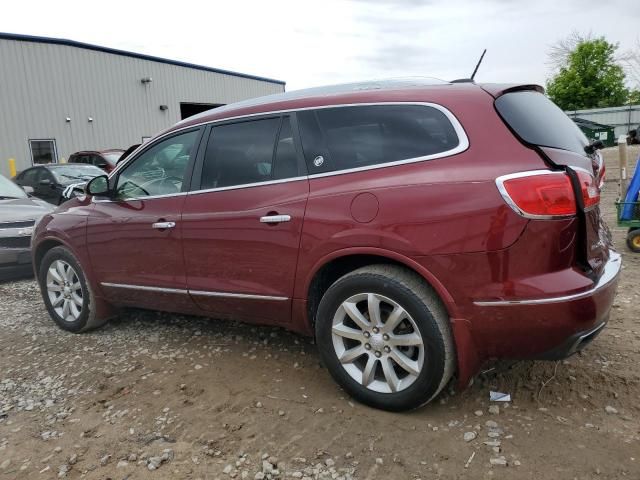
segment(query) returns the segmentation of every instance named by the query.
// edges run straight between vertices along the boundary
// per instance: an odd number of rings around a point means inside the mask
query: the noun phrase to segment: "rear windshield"
[[[585,135],[567,115],[543,94],[532,91],[519,91],[502,95],[495,102],[496,108],[506,123],[526,142],[530,144],[555,148],[571,151],[585,155],[584,147],[589,144]]]

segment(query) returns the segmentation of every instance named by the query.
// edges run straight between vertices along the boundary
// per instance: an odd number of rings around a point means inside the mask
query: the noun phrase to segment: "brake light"
[[[571,216],[576,214],[577,210],[575,196],[570,177],[564,172],[544,170],[538,170],[507,175],[497,178],[496,183],[500,192],[507,203],[519,214],[528,218],[550,218]],[[596,180],[591,174],[583,170],[575,170],[580,186],[584,209],[588,210],[598,205],[600,201],[600,189]]]
[[[600,188],[593,176],[588,172],[581,170],[576,170],[576,172],[581,188],[582,197],[584,205],[584,209],[588,210],[598,205],[600,201]]]
[[[571,216],[576,214],[576,203],[570,179],[565,172],[554,172],[546,170],[539,171],[523,172],[499,177],[496,181],[499,190],[505,200],[517,213],[528,218],[547,218]]]

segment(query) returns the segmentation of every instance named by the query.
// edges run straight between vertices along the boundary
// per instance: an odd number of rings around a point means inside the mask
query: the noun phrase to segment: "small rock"
[[[489,405],[488,411],[490,414],[494,414],[496,415],[500,413],[500,407],[497,405],[491,405],[490,407]]]
[[[117,464],[117,468],[123,468],[129,466],[128,461],[124,460],[120,460]]]
[[[465,432],[463,438],[465,442],[470,442],[472,441],[477,437],[477,433],[473,431],[467,431],[469,432]]]
[[[333,459],[329,458],[325,460],[325,465],[328,467],[333,467],[335,465],[335,461]]]
[[[229,474],[230,474],[233,469],[233,466],[229,464],[225,466],[223,470],[223,473],[228,475]]]
[[[611,414],[617,414],[618,412],[618,410],[612,406],[608,405],[605,408],[606,413]]]
[[[490,464],[493,466],[507,466],[507,461],[505,457],[501,456],[500,457],[492,458],[490,458]]]
[[[11,460],[9,459],[5,459],[0,465],[0,469],[3,470],[7,469],[9,466],[11,462]]]
[[[376,457],[375,463],[378,465],[383,465],[383,463],[384,463],[382,458],[378,457],[377,459]]]
[[[128,456],[127,460],[130,462],[133,462],[137,461],[137,454],[133,453],[132,453]]]
[[[489,428],[497,428],[498,426],[498,425],[495,421],[489,420],[486,423],[485,421],[485,426]]]
[[[76,464],[78,459],[78,455],[77,454],[73,454],[69,457],[68,462],[68,464],[72,465]]]
[[[521,462],[518,460],[516,460],[513,462],[514,466],[521,466]]]
[[[279,410],[278,413],[279,416],[283,416],[285,415],[285,411],[281,410]]]
[[[59,467],[58,476],[60,478],[62,478],[66,476],[70,469],[69,465],[65,464],[64,464]]]
[[[258,408],[262,408],[263,406],[263,404],[262,403],[258,401],[257,403],[256,401],[255,407]]]
[[[254,477],[254,480],[263,480],[265,478],[265,474],[262,472],[257,472]]]
[[[479,410],[476,410],[474,413],[475,415],[479,417],[483,415],[483,411]]]
[[[109,462],[111,458],[111,455],[108,454],[104,456],[100,459],[100,464],[103,466],[107,465]]]

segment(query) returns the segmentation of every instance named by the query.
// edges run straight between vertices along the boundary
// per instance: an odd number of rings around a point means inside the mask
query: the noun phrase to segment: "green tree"
[[[636,105],[640,104],[640,90],[638,89],[634,89],[629,92],[628,102],[627,103],[629,104]]]
[[[628,98],[628,91],[625,86],[625,76],[623,68],[617,63],[615,55],[618,45],[607,42],[604,37],[592,39],[588,36],[579,38],[571,50],[566,53],[556,75],[547,82],[547,94],[559,107],[565,110],[570,110],[617,106],[624,105]],[[550,56],[553,61],[553,48]]]

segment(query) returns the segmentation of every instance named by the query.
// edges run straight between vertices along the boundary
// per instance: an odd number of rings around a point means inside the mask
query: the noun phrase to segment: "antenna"
[[[470,78],[472,79],[470,80],[474,80],[474,78],[483,59],[485,55],[487,50],[485,48],[477,64],[476,65],[474,70]]]

